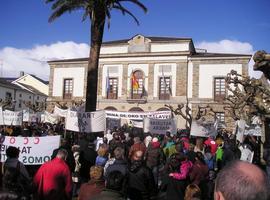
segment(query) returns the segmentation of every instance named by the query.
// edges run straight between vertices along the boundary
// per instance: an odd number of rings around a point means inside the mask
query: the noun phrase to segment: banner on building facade
[[[24,164],[27,165],[40,165],[50,160],[54,149],[55,149],[59,148],[60,142],[60,136],[56,136],[36,137],[19,137],[1,136],[1,142],[0,140],[1,149],[0,147],[1,158],[1,162],[5,162],[6,158],[6,150],[9,146],[13,146],[19,148],[20,150],[19,160]]]
[[[106,110],[106,118],[122,118],[132,120],[142,120],[147,117],[147,118],[162,119],[170,119],[171,117],[171,111],[161,111],[143,112],[130,112],[114,111],[110,111]]]
[[[93,112],[80,112],[68,110],[66,119],[66,123],[65,126],[67,130],[79,132],[85,132],[89,133],[92,132],[96,132],[105,131],[106,119],[104,110],[97,111]]]
[[[199,120],[193,120],[192,123],[191,128],[190,135],[199,137],[203,137],[216,136],[217,132],[218,123],[217,119],[216,121],[207,121],[203,119]]]
[[[59,116],[62,117],[66,117],[67,115],[68,110],[66,109],[62,109],[57,106],[54,107],[54,113],[53,111],[54,114]]]
[[[171,133],[175,134],[177,130],[176,129],[176,122],[174,118],[166,119],[158,119],[150,118],[146,117],[148,118],[144,118],[144,124],[143,122],[144,132],[149,132],[153,134],[165,134],[169,131]]]
[[[44,123],[57,124],[59,121],[59,116],[48,112],[46,111],[45,110],[44,114],[41,115],[41,122]]]
[[[2,107],[0,107],[0,125],[7,125],[20,126],[22,125],[23,113],[22,111],[17,111],[17,112],[6,110],[3,111]]]

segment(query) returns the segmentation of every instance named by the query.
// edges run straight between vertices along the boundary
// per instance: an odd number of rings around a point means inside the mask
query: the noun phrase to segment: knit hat
[[[158,142],[159,141],[157,137],[154,137],[152,140],[152,142]]]

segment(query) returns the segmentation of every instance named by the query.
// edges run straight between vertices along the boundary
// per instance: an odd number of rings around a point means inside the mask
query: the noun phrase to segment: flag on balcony
[[[169,82],[168,86],[167,84],[164,73],[163,69],[163,65],[162,68],[162,75],[163,83],[165,87],[165,92],[167,89],[168,88],[170,95],[171,96],[172,96],[172,92],[171,87]]]
[[[132,72],[131,80],[132,82],[132,88],[136,90],[139,88],[139,83],[135,76],[134,72]]]
[[[107,97],[108,97],[110,90],[110,85],[109,74],[109,70],[107,69],[106,83],[106,93]]]

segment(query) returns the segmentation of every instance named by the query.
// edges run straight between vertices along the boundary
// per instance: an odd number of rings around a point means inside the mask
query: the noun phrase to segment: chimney
[[[24,76],[24,71],[20,71],[20,77]]]

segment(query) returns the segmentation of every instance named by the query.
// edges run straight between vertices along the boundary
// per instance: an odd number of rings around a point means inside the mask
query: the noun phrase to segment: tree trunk
[[[86,98],[85,111],[88,112],[92,111],[96,111],[97,95],[98,72],[99,60],[100,50],[102,42],[103,35],[106,16],[104,10],[101,8],[97,8],[95,11],[94,16],[91,20],[91,39],[90,52],[88,64],[86,94]]]

